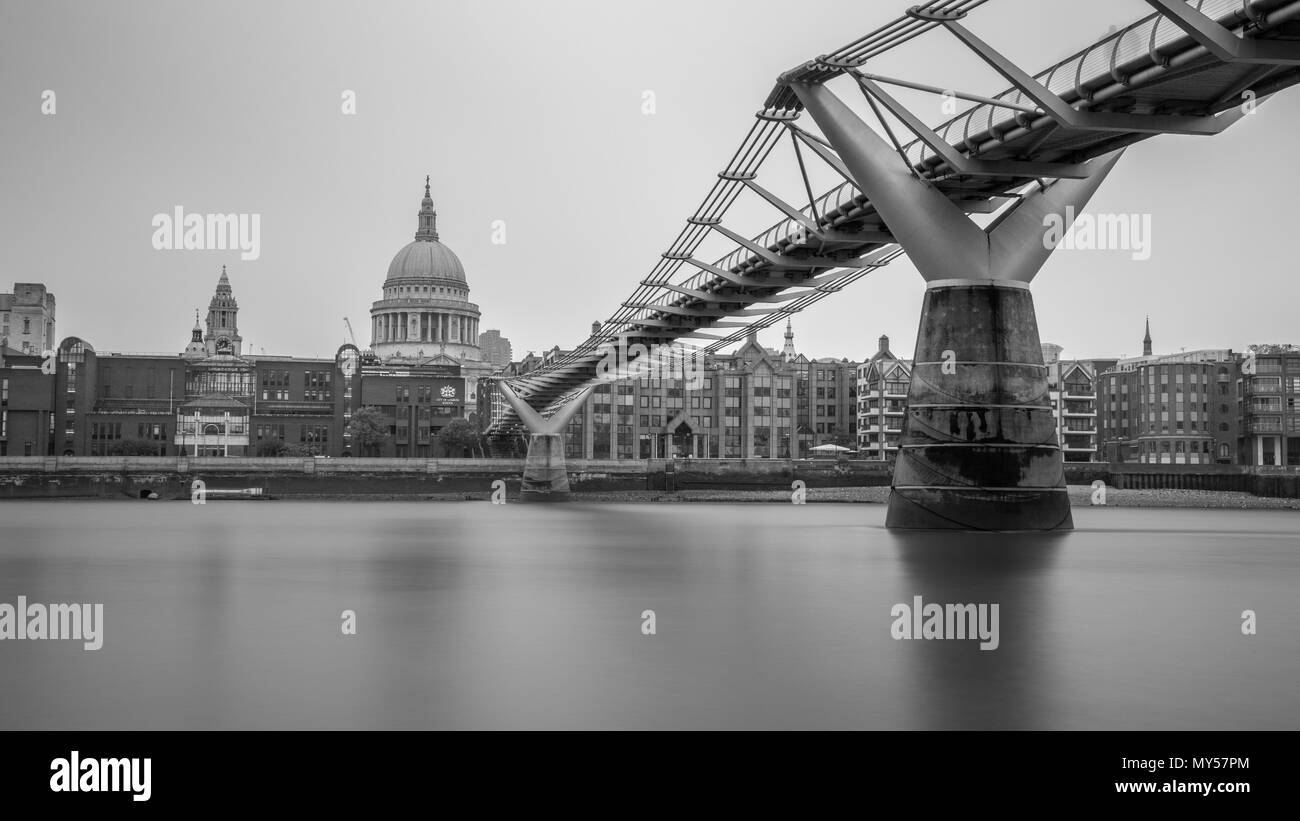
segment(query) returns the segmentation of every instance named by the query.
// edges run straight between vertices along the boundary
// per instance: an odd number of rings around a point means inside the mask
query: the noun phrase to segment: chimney
[[[889,349],[889,337],[886,335],[880,335],[878,343],[878,353],[886,353]]]

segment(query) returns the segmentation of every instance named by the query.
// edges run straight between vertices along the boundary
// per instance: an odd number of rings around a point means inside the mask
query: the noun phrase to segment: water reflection
[[[0,601],[103,602],[106,622],[104,649],[86,653],[70,642],[0,641],[0,728],[851,728],[1243,728],[1300,726],[1300,666],[1297,517],[1293,512],[1076,510],[1076,531],[1049,535],[902,533],[883,529],[883,505],[572,504],[552,507],[474,503],[219,502],[200,507],[179,503],[61,502],[0,505]],[[999,648],[982,652],[977,641],[893,640],[891,607],[920,595],[927,604],[999,604]],[[1238,614],[1248,607],[1260,613],[1260,635],[1243,637]],[[357,635],[341,634],[342,611],[356,612]],[[641,632],[646,610],[656,612],[656,634]]]
[[[1053,622],[1053,570],[1069,534],[962,533],[887,531],[908,586],[927,603],[998,605],[997,649],[982,650],[978,640],[913,640],[905,650],[915,688],[909,690],[912,712],[922,727],[960,729],[999,728],[1033,729],[1051,726],[1054,686],[1060,671],[1051,669],[1056,656],[1047,645],[1052,632],[1043,628]]]

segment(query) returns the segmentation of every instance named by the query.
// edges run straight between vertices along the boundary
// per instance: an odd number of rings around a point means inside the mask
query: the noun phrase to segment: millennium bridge
[[[563,427],[599,379],[635,374],[636,358],[681,343],[714,352],[813,304],[906,253],[926,282],[906,413],[886,523],[895,528],[1066,530],[1073,526],[1029,283],[1055,247],[1045,239],[1045,224],[1068,224],[1115,168],[1127,146],[1163,133],[1213,137],[1251,113],[1271,95],[1300,81],[1300,0],[1146,0],[1153,12],[1032,75],[998,50],[997,31],[976,35],[981,0],[931,0],[846,45],[780,73],[743,140],[670,246],[610,318],[574,350],[529,373],[496,381],[500,409],[485,427],[489,436],[529,436],[522,499],[559,500],[568,496]],[[924,48],[926,60],[952,59],[947,49],[967,49],[1010,84],[1000,94],[934,86],[872,71],[882,56],[898,48]],[[745,192],[771,207],[774,225],[754,237],[727,227],[728,212]],[[900,100],[899,93],[932,96],[949,119],[935,124]],[[797,175],[765,174],[779,156]],[[617,371],[609,369],[611,352],[632,353]],[[813,184],[829,174],[837,181],[828,191]],[[1060,1],[1064,27],[1074,3]],[[720,244],[728,251],[719,257],[702,250]]]

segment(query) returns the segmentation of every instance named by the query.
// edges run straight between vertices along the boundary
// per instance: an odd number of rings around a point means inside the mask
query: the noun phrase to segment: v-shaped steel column
[[[503,396],[530,432],[529,443],[522,480],[521,501],[540,502],[567,501],[570,497],[564,442],[564,428],[582,407],[591,388],[585,388],[550,417],[545,418],[522,398],[503,380],[498,385]]]
[[[927,283],[887,519],[891,528],[1010,530],[1053,530],[1073,528],[1061,453],[1029,284],[1054,249],[1044,226],[1054,217],[1061,228],[1086,204],[1118,160],[1122,150],[1092,160],[1086,178],[1040,183],[986,229],[981,229],[941,192],[903,166],[896,151],[824,85],[792,84],[792,88]]]

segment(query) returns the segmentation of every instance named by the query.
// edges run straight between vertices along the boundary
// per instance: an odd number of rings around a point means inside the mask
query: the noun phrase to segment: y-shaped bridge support
[[[796,83],[791,87],[927,283],[908,398],[908,404],[885,524],[892,528],[1025,530],[1057,530],[1073,528],[1056,428],[1029,283],[1055,247],[1045,240],[1045,218],[1055,214],[1062,222],[1084,206],[1123,153],[1118,151],[1090,161],[1087,177],[1038,184],[985,230],[977,226],[950,199],[899,161],[899,154],[825,86]]]
[[[503,396],[530,432],[529,444],[522,478],[521,501],[538,502],[567,501],[570,497],[564,443],[564,428],[583,405],[589,389],[584,389],[547,419],[514,392],[505,381],[498,383]]]

